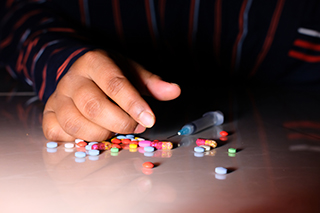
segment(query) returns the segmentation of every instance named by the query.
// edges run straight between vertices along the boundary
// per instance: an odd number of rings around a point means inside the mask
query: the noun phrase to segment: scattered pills
[[[101,153],[100,152],[99,150],[89,150],[88,153],[88,155],[93,156],[97,156]]]
[[[229,147],[228,152],[234,154],[232,153],[236,153],[237,150],[234,148],[230,148]]]
[[[144,151],[147,152],[153,152],[154,151],[154,147],[150,146],[146,146],[145,148],[144,146]]]
[[[194,151],[198,153],[201,153],[205,151],[206,150],[202,147],[199,146],[195,147],[194,146]]]
[[[84,152],[75,152],[75,157],[79,158],[83,158],[86,157],[86,153]]]
[[[216,167],[215,169],[215,173],[220,174],[227,174],[227,169],[223,167]]]
[[[228,132],[224,131],[222,131],[221,130],[220,135],[225,137],[226,136],[228,135]]]
[[[119,148],[114,147],[109,150],[113,153],[118,153],[119,152]]]
[[[56,142],[49,142],[46,144],[47,148],[56,148],[58,145],[58,143]]]
[[[149,168],[150,169],[154,167],[154,164],[150,162],[146,162],[141,165],[145,168]]]
[[[74,148],[74,143],[66,143],[65,142],[64,147],[69,149]]]

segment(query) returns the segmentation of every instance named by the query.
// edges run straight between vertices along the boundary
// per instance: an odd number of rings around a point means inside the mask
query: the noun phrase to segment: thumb
[[[179,85],[174,83],[171,83],[164,81],[158,76],[146,70],[140,65],[134,62],[134,66],[137,73],[143,86],[142,91],[140,91],[146,95],[150,95],[157,99],[157,100],[166,101],[172,100],[176,98],[181,94],[181,90]]]

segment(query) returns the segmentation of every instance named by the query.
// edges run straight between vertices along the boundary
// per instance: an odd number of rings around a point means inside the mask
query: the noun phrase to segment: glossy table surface
[[[151,100],[150,103],[155,110],[158,119],[156,125],[140,136],[149,139],[163,139],[173,134],[185,123],[197,118],[207,111],[220,109],[225,115],[225,121],[223,125],[210,128],[191,136],[172,137],[172,141],[177,147],[170,151],[156,151],[153,156],[147,156],[137,151],[121,150],[117,156],[112,156],[109,151],[102,152],[97,158],[86,157],[82,162],[74,157],[75,149],[70,152],[60,143],[57,149],[49,151],[46,147],[46,140],[42,133],[41,124],[43,105],[33,98],[33,94],[29,92],[2,92],[0,97],[1,103],[0,133],[1,137],[0,158],[0,212],[157,212],[320,212],[320,115],[319,111],[320,93],[315,90],[307,90],[231,89],[223,88],[224,95],[210,99],[210,91],[203,97],[193,97],[183,96],[176,101],[159,103]],[[195,156],[193,149],[196,145],[195,140],[199,138],[217,139],[218,147],[201,156]],[[142,163],[150,160],[157,166],[150,171],[143,170]],[[219,133],[222,129],[230,133],[227,141],[219,141]],[[213,171],[219,166],[227,168],[229,172],[225,175],[218,175]],[[231,147],[238,149],[236,155],[231,155],[226,151]]]

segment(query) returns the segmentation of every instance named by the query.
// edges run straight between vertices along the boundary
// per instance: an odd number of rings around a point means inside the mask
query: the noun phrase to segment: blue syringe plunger
[[[221,125],[224,121],[224,117],[222,112],[220,111],[212,111],[205,113],[202,117],[198,119],[183,126],[180,131],[178,131],[177,135],[189,135],[207,128],[211,126],[217,125]]]

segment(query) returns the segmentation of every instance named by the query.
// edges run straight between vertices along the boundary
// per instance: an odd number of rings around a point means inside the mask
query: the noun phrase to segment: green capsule
[[[234,148],[229,148],[228,151],[230,153],[236,153],[237,150]]]

